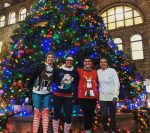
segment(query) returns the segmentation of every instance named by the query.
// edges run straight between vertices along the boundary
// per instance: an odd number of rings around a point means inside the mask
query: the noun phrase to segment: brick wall
[[[149,78],[150,80],[150,13],[149,15],[150,9],[150,0],[104,0],[94,0],[94,3],[95,7],[99,10],[99,14],[100,13],[112,7],[119,5],[126,5],[139,10],[141,14],[144,19],[144,23],[138,25],[122,28],[120,28],[110,31],[110,33],[114,39],[120,37],[123,41],[124,52],[130,56],[131,58],[131,54],[130,37],[134,34],[139,34],[141,35],[143,39],[143,43],[144,59],[142,60],[138,60],[134,61],[138,68],[138,70],[145,78]]]
[[[31,5],[33,4],[33,0],[27,0],[25,1],[20,3],[6,8],[0,9],[0,16],[4,15],[6,17],[5,26],[5,27],[0,28],[0,41],[2,41],[3,45],[2,49],[2,53],[0,53],[0,58],[2,58],[2,54],[3,56],[5,52],[9,50],[10,39],[10,35],[11,36],[13,31],[16,27],[19,21],[19,12],[22,8],[26,8],[28,13],[29,12],[30,12]],[[17,23],[15,24],[8,25],[8,18],[10,13],[14,11],[16,14],[16,19]],[[2,4],[1,2],[0,4]]]

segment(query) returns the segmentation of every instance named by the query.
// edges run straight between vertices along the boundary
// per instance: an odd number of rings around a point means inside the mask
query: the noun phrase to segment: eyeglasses
[[[86,62],[92,62],[90,61],[83,61]]]
[[[72,62],[74,60],[65,60],[68,61]]]

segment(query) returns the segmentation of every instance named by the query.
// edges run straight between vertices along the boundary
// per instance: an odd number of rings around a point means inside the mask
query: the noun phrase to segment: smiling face
[[[91,59],[88,59],[88,58],[84,60],[84,68],[89,69],[93,68],[92,67],[92,63]]]
[[[50,65],[52,65],[54,61],[54,55],[50,54],[49,54],[46,59],[46,63]]]
[[[71,68],[73,65],[73,60],[70,56],[69,58],[67,58],[65,63],[66,67]]]
[[[108,64],[107,59],[103,59],[105,58],[101,59],[100,60],[100,65],[101,69],[105,70],[106,69],[108,68]]]

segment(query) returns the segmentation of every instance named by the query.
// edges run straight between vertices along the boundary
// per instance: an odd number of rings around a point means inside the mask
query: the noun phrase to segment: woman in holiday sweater
[[[38,133],[38,130],[40,121],[40,117],[42,116],[43,128],[43,133],[47,133],[48,132],[49,114],[49,106],[51,94],[50,93],[51,89],[51,85],[53,81],[53,70],[54,54],[52,52],[48,52],[46,56],[46,58],[45,63],[43,63],[39,65],[38,66],[33,73],[30,80],[29,81],[27,85],[27,88],[33,88],[32,93],[32,98],[34,107],[34,111],[33,128],[33,133]]]
[[[104,132],[107,132],[108,130],[108,125],[107,127],[108,119],[108,114],[109,114],[111,121],[110,120],[110,125],[112,132],[113,133],[115,133],[116,127],[116,106],[119,93],[119,89],[120,85],[118,76],[116,70],[112,68],[108,68],[108,62],[106,58],[101,58],[100,61],[100,67],[102,68],[97,71],[98,76],[99,88],[99,94],[100,92],[99,98],[101,107],[102,121]]]
[[[82,69],[78,69],[79,77],[78,93],[78,97],[80,102],[80,105],[84,115],[84,123],[85,133],[91,133],[93,121],[94,111],[96,107],[96,103],[98,99],[97,82],[97,74],[96,70],[93,70],[92,67],[92,62],[91,58],[88,57],[84,59],[84,68]]]
[[[52,123],[53,125],[53,129],[54,133],[58,133],[59,123],[59,118],[61,111],[61,110],[63,106],[65,116],[64,131],[64,133],[69,133],[71,127],[71,123],[73,102],[72,103],[73,97],[77,94],[78,76],[78,75],[76,71],[73,67],[73,57],[71,56],[67,56],[66,59],[65,64],[60,68],[55,71],[54,78],[56,84],[56,88],[53,93],[53,97],[54,111],[54,118]]]

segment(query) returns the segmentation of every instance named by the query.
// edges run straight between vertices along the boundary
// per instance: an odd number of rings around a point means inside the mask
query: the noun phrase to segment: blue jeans
[[[43,110],[44,108],[48,108],[49,109],[50,102],[51,94],[40,94],[32,93],[32,95],[33,105],[35,109]]]

